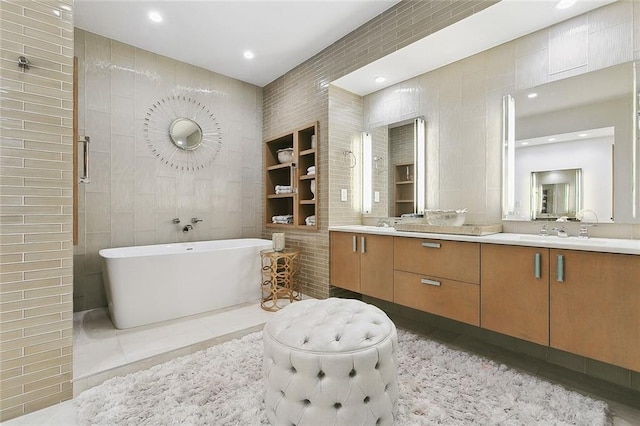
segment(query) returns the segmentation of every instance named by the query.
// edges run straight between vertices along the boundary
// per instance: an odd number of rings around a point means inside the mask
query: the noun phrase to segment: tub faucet
[[[203,221],[204,220],[194,217],[191,220],[191,222],[194,224],[196,224]]]
[[[185,225],[182,229],[183,234],[184,233],[188,232],[188,231],[193,229],[193,226],[189,224]]]

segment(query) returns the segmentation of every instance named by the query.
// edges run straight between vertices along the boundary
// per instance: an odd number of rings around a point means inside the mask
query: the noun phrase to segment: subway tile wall
[[[72,398],[72,358],[72,163],[73,33],[72,0],[46,1],[4,1],[0,2],[0,25],[2,32],[0,43],[0,118],[0,266],[0,422]],[[18,56],[25,56],[30,62],[30,69],[22,71],[18,66]]]
[[[75,51],[80,63],[79,88],[79,133],[91,137],[91,183],[79,185],[79,243],[74,252],[74,310],[79,311],[106,305],[98,251],[103,248],[215,239],[259,237],[261,232],[262,191],[261,146],[262,89],[258,87],[75,28]],[[144,120],[149,109],[155,102],[173,95],[185,95],[203,103],[213,113],[221,127],[222,147],[216,159],[201,171],[179,171],[161,162],[153,153],[147,143],[144,132]],[[194,217],[203,219],[185,234],[180,230]],[[171,144],[167,137],[159,137],[159,143]],[[182,219],[179,225],[172,223],[173,217]]]

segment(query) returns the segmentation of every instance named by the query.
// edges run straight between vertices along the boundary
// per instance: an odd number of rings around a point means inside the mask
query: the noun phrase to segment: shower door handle
[[[83,175],[79,178],[79,182],[87,184],[90,183],[89,172],[89,149],[90,137],[85,135],[84,139],[77,142],[83,144]]]

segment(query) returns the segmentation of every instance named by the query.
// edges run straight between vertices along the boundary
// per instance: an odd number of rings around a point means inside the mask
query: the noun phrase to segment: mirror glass
[[[576,214],[582,210],[582,181],[581,177],[582,173],[582,169],[540,171],[531,173],[531,215],[533,220],[556,220],[560,218],[567,220],[576,219]]]
[[[599,222],[634,223],[634,161],[629,160],[635,156],[634,99],[634,63],[627,63],[552,82],[504,97],[503,106],[503,220],[555,220],[557,216],[584,217],[583,212],[590,212]],[[541,207],[543,186],[551,184],[567,183],[568,187],[556,186],[546,187],[547,193],[554,195],[555,211],[548,204],[545,213]],[[548,181],[550,175],[557,179],[564,174],[563,180]]]
[[[425,121],[421,117],[374,128],[369,132],[372,139],[372,151],[373,159],[372,176],[373,204],[371,214],[377,217],[399,217],[403,215],[410,215],[424,212],[425,172]]]
[[[174,120],[171,124],[169,129],[169,133],[171,140],[176,147],[185,150],[194,150],[198,148],[202,142],[203,138],[203,133],[199,124],[191,119],[182,117]]]

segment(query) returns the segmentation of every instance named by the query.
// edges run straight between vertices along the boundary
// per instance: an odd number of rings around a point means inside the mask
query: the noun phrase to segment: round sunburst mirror
[[[153,153],[164,163],[178,170],[200,170],[213,161],[219,152],[222,145],[220,126],[213,114],[204,104],[192,98],[185,96],[172,96],[158,100],[150,107],[145,118],[145,138]]]
[[[202,129],[198,123],[188,118],[177,118],[170,124],[169,133],[171,140],[176,147],[185,150],[195,150],[201,145],[203,137]]]

